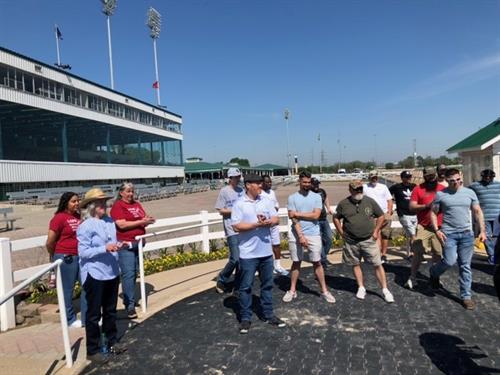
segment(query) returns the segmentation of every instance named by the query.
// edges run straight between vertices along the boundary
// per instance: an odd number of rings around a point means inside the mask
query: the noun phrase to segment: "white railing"
[[[2,294],[0,297],[0,307],[2,331],[8,330],[7,324],[9,320],[7,309],[4,308],[4,305],[9,302],[13,302],[12,299],[18,292],[26,287],[33,282],[39,279],[44,275],[54,269],[56,269],[56,282],[58,302],[63,339],[66,361],[66,367],[71,368],[73,365],[73,360],[71,350],[65,304],[62,280],[60,267],[63,261],[64,260],[59,259],[44,267],[36,273],[14,288],[7,292],[0,290]],[[15,324],[15,314],[14,316],[14,326]]]

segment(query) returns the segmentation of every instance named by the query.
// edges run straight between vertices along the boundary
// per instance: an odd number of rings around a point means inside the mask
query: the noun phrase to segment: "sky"
[[[158,45],[158,54],[162,105],[183,117],[184,157],[198,156],[209,162],[226,161],[233,157],[248,158],[253,166],[264,163],[287,164],[287,130],[283,112],[286,107],[290,110],[289,129],[290,154],[298,156],[300,164],[319,164],[321,151],[326,165],[349,160],[374,160],[380,163],[400,160],[413,153],[414,139],[418,155],[442,156],[449,147],[500,117],[500,0],[368,1],[298,0],[118,0],[116,12],[111,21],[115,86],[118,91],[155,104],[153,48],[145,23],[147,9],[153,5],[162,15],[162,29]],[[0,0],[0,45],[49,64],[57,61],[53,25],[57,23],[63,35],[61,60],[72,66],[72,73],[110,87],[106,24],[99,0]]]

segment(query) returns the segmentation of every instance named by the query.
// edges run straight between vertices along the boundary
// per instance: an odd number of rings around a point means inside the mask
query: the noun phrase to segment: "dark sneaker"
[[[247,334],[249,331],[251,324],[251,322],[246,320],[245,320],[241,322],[239,329],[240,334]]]
[[[275,316],[271,317],[273,318],[265,319],[264,321],[273,326],[275,326],[279,328],[282,328],[286,326],[286,323],[282,320]]]
[[[462,304],[465,309],[470,310],[474,310],[476,305],[474,301],[471,299],[464,299],[463,301],[462,299]]]
[[[109,353],[114,355],[118,355],[123,353],[127,351],[128,349],[125,345],[117,343],[115,343],[109,347]]]
[[[382,263],[386,263],[387,262],[387,258],[384,254],[382,257],[381,255],[381,261]]]
[[[226,288],[224,284],[220,281],[217,281],[215,289],[218,294],[224,294],[226,292]]]
[[[91,355],[87,355],[87,360],[88,360],[95,364],[101,365],[107,363],[109,360],[110,359],[108,355],[99,352]]]
[[[439,290],[442,286],[440,282],[440,281],[439,277],[435,277],[431,275],[429,280],[429,284],[431,288],[431,289],[435,290]]]
[[[127,310],[127,317],[130,319],[136,319],[138,316],[136,312],[135,308],[132,308]]]

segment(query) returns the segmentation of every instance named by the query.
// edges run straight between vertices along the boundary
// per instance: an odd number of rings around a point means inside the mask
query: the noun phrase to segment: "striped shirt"
[[[478,198],[484,217],[485,221],[495,221],[498,217],[500,213],[500,182],[494,181],[484,186],[481,182],[475,182],[468,187],[473,190],[476,194]]]
[[[77,230],[78,248],[82,285],[85,283],[88,273],[96,280],[110,280],[116,278],[119,274],[118,252],[111,253],[106,251],[106,245],[117,243],[115,224],[110,217],[106,216],[101,219],[95,218],[90,218],[82,222]]]

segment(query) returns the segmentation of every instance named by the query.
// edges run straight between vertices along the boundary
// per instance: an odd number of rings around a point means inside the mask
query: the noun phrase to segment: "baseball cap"
[[[400,177],[403,178],[411,178],[412,176],[411,172],[406,170],[404,172],[403,170],[400,174]]]
[[[229,168],[227,173],[228,177],[236,177],[241,176],[241,173],[239,169],[237,168]]]
[[[369,172],[369,178],[374,177],[374,176],[378,177],[378,172],[377,170],[373,170]]]
[[[363,187],[363,182],[360,180],[355,180],[349,183],[349,187],[354,190],[359,189],[357,188]]]
[[[433,167],[426,167],[423,169],[423,173],[424,177],[426,175],[437,174],[436,171],[437,170]]]
[[[245,174],[244,181],[246,183],[261,183],[263,180],[262,176],[261,176],[254,174],[247,174],[246,176]]]

